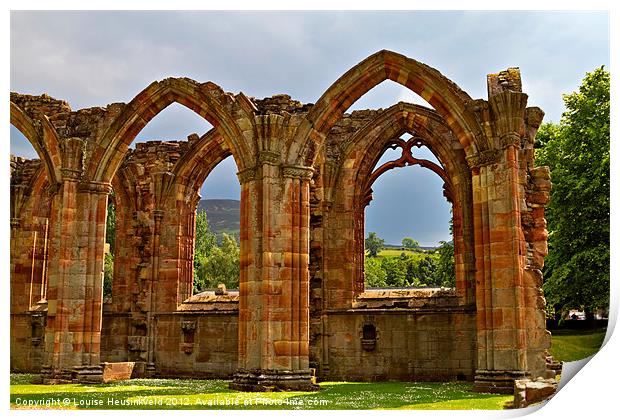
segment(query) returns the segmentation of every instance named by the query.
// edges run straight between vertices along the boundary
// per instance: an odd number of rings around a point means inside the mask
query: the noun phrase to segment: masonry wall
[[[10,364],[12,372],[40,372],[43,363],[44,349],[45,312],[34,311],[30,313],[11,314],[11,339]]]
[[[376,381],[385,380],[409,380],[432,381],[472,380],[475,372],[476,354],[475,307],[452,305],[450,298],[431,302],[426,298],[394,299],[386,297],[373,299],[373,304],[365,304],[361,298],[355,306],[372,306],[340,311],[327,311],[326,316],[325,343],[321,339],[311,341],[310,358],[320,380]],[[231,378],[236,369],[238,349],[238,310],[225,309],[205,311],[183,311],[156,314],[155,374],[160,377]],[[102,335],[102,361],[110,362],[131,360],[132,347],[127,340],[131,325],[131,314],[104,312]],[[376,342],[364,341],[364,326],[372,325],[376,332]],[[23,348],[36,351],[28,342]],[[37,371],[24,365],[22,371]],[[385,309],[380,306],[395,306],[401,308]],[[324,343],[327,350],[325,356],[322,351]]]
[[[234,373],[237,363],[238,329],[238,314],[226,311],[222,313],[158,314],[156,318],[156,328],[157,340],[155,346],[156,375],[166,377],[229,378]]]
[[[475,352],[476,340],[474,311],[432,309],[423,311],[409,310],[358,310],[330,314],[328,318],[329,343],[328,348],[329,372],[322,380],[330,379],[351,381],[418,380],[422,381],[453,380],[473,380],[475,368]],[[375,348],[369,342],[364,349],[363,329],[366,324],[376,327],[377,336]]]

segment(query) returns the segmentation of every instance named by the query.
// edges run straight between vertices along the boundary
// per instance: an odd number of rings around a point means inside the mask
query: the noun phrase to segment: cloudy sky
[[[545,109],[547,121],[559,121],[563,109],[562,94],[575,90],[586,72],[602,65],[609,66],[609,26],[607,12],[353,12],[76,12],[11,12],[11,90],[31,94],[45,93],[68,101],[73,109],[105,105],[112,102],[127,102],[153,81],[172,76],[185,76],[200,81],[213,81],[228,91],[258,97],[284,93],[304,102],[315,102],[331,83],[355,64],[380,49],[390,49],[435,67],[475,98],[486,98],[486,74],[515,66],[520,67],[525,91],[530,97],[529,104]],[[433,174],[418,168],[402,168],[383,175],[374,185],[374,199],[367,211],[367,231],[375,231],[389,243],[399,243],[403,236],[412,236],[426,246],[448,239],[449,207],[442,196],[441,181]],[[211,126],[186,108],[172,105],[151,122],[138,136],[138,141],[153,139],[185,139],[189,133],[205,133]],[[202,196],[206,198],[239,198],[239,191],[233,159],[228,159],[216,168],[203,187]],[[351,109],[385,108],[401,100],[423,103],[416,95],[394,83],[387,81],[375,88],[353,105]],[[11,126],[11,151],[15,154],[34,158],[33,151],[15,129]]]

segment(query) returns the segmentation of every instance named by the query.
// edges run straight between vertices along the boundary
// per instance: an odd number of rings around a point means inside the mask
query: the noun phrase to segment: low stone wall
[[[324,334],[311,338],[310,350],[312,363],[320,380],[353,380],[358,381],[407,380],[473,380],[476,367],[476,336],[475,307],[460,306],[458,296],[452,290],[426,289],[428,290],[392,291],[369,290],[356,298],[351,309],[325,311],[322,318],[324,322]],[[161,377],[230,378],[236,370],[238,353],[238,295],[234,292],[221,297],[209,292],[192,297],[181,304],[176,312],[155,314],[155,375]],[[103,318],[101,353],[101,362],[136,362],[143,369],[146,364],[146,353],[135,349],[131,313],[116,313],[105,310]],[[30,313],[12,317],[11,351],[21,357],[12,357],[11,366],[13,371],[40,372],[43,345],[35,346],[32,336],[34,318]],[[149,338],[144,336],[144,349]]]
[[[118,314],[104,311],[103,315],[101,339],[101,362],[124,362],[130,360],[130,356],[128,350],[128,337],[130,333],[131,321],[131,314],[127,313],[122,313]]]
[[[214,313],[202,313],[198,312],[158,314],[156,318],[157,326],[156,330],[155,355],[156,372],[158,376],[173,377],[230,378],[236,369],[238,349],[238,316],[236,312],[223,311]]]
[[[350,381],[411,380],[473,380],[476,365],[475,354],[476,343],[475,326],[475,313],[466,311],[414,310],[383,310],[359,309],[337,313],[330,313],[328,317],[328,356],[322,363],[329,362],[329,371],[326,376],[319,379],[346,380]],[[321,374],[325,375],[325,369],[320,369]]]
[[[44,335],[46,311],[34,311],[16,314],[11,314],[10,355],[10,370],[17,373],[36,372],[40,372],[43,362],[43,358],[45,347],[45,339]]]

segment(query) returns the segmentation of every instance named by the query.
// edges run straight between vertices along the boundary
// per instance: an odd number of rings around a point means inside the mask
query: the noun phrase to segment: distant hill
[[[204,199],[199,202],[198,207],[198,211],[206,211],[210,230],[217,234],[220,238],[222,233],[232,234],[238,239],[240,228],[240,200],[222,199]]]

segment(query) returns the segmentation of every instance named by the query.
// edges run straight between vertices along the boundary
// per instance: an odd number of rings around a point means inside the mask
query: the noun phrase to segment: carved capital
[[[282,173],[283,177],[290,178],[295,178],[307,180],[311,180],[314,173],[314,169],[310,167],[294,165],[284,166],[282,169]]]
[[[256,168],[248,168],[238,172],[237,175],[240,183],[242,184],[255,180],[257,171],[256,172]]]
[[[97,194],[103,194],[107,195],[111,193],[112,187],[110,183],[106,182],[89,181],[87,182],[83,182],[79,184],[78,190],[81,192],[87,192]]]
[[[467,163],[472,170],[474,168],[486,166],[497,163],[499,160],[500,155],[498,150],[492,149],[490,150],[485,150],[471,156],[466,157]]]
[[[78,182],[81,177],[81,170],[72,169],[66,168],[61,168],[61,175],[63,180],[68,181],[76,182],[77,180]]]
[[[280,154],[276,152],[265,150],[259,152],[259,162],[262,164],[278,165],[280,162]]]
[[[514,132],[510,132],[505,134],[501,136],[500,141],[500,148],[505,149],[512,146],[516,147],[517,149],[521,148],[521,138],[518,134]]]

